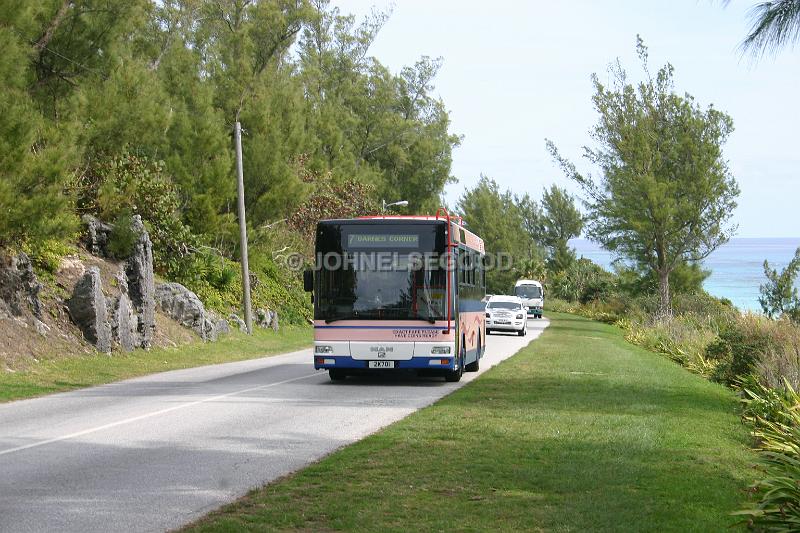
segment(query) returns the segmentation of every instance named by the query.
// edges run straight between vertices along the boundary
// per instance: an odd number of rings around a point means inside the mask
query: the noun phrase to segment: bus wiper
[[[418,312],[418,318],[427,320],[431,324],[435,324],[434,312],[431,301],[423,294],[421,298],[427,305],[428,317],[421,317]]]
[[[333,322],[344,320],[349,320],[356,319],[358,318],[352,315],[346,315],[344,316],[330,317],[326,319],[325,320],[326,324],[329,324]]]

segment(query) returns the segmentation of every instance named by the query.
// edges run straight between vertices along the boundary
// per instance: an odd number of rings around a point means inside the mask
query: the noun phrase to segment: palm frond
[[[785,46],[794,44],[800,37],[800,0],[775,0],[760,3],[753,7],[750,12],[753,23],[748,35],[741,44],[741,49],[745,52],[760,56],[768,52],[773,54]]]

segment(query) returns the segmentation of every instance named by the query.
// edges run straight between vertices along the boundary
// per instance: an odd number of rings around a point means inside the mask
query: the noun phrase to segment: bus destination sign
[[[357,248],[416,248],[419,246],[419,235],[413,234],[348,234],[348,246],[350,249]]]

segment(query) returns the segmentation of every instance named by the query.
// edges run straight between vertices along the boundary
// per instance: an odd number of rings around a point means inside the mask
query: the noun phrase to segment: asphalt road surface
[[[298,469],[432,403],[481,374],[465,373],[461,383],[445,383],[442,378],[358,377],[332,384],[324,371],[313,370],[310,349],[256,360],[168,372],[78,391],[0,405],[0,531],[20,533],[38,531],[161,531],[185,525],[254,488]],[[487,340],[487,354],[481,362],[481,372],[517,352],[546,328],[547,320],[531,320],[527,337],[492,334]]]

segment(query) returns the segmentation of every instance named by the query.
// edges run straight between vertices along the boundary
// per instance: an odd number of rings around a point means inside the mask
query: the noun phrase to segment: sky
[[[583,146],[591,143],[588,132],[598,117],[591,104],[591,73],[597,73],[601,80],[608,80],[608,65],[618,58],[634,80],[643,75],[634,51],[638,33],[648,46],[651,73],[667,62],[675,67],[676,91],[690,93],[702,107],[712,104],[733,117],[735,130],[722,150],[742,191],[732,221],[738,225],[737,237],[800,237],[800,219],[796,207],[800,200],[800,152],[798,148],[800,117],[800,47],[784,49],[781,53],[755,61],[738,50],[749,27],[749,11],[757,0],[733,0],[726,6],[715,0],[575,0],[568,2],[541,1],[405,0],[331,0],[334,6],[361,19],[374,8],[393,11],[374,43],[369,53],[395,72],[425,55],[444,58],[433,92],[443,100],[452,120],[451,132],[463,136],[462,144],[454,150],[452,172],[459,183],[446,186],[445,197],[454,206],[465,188],[474,186],[482,173],[496,180],[502,188],[539,199],[543,188],[555,183],[577,194],[579,189],[562,174],[545,149],[545,138],[553,140],[563,155],[585,172],[594,170],[581,156]]]

